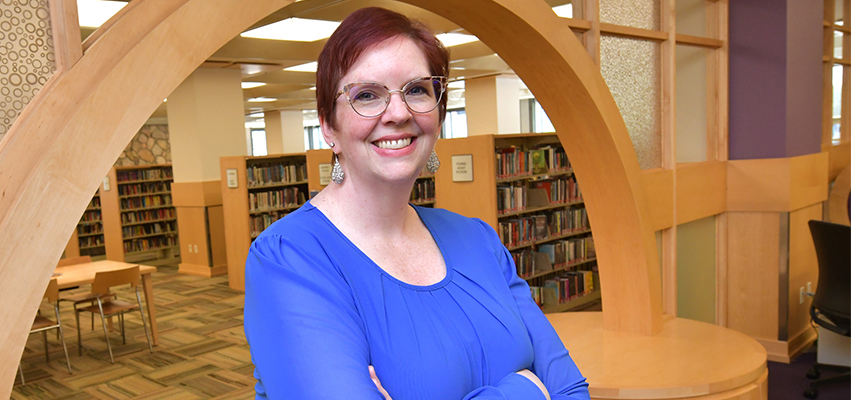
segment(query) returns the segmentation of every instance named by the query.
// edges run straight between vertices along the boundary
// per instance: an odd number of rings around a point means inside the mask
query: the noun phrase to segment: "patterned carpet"
[[[73,373],[68,374],[62,347],[54,331],[48,332],[50,363],[45,362],[42,333],[30,335],[21,363],[27,385],[22,385],[17,377],[11,399],[211,399],[254,399],[253,367],[243,331],[243,293],[227,288],[227,277],[205,278],[177,274],[177,267],[159,267],[153,278],[160,343],[150,354],[138,312],[126,315],[127,345],[122,344],[117,322],[115,332],[109,333],[116,364],[111,364],[98,315],[93,331],[89,316],[81,313],[83,356],[78,355],[75,320],[71,304],[60,304],[62,322]],[[132,289],[127,286],[117,290],[119,297],[125,300],[135,299]],[[41,313],[52,318],[53,308],[44,303]],[[88,286],[64,293],[71,294],[90,290]]]

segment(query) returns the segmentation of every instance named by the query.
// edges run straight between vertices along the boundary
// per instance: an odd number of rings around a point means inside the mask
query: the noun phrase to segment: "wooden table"
[[[140,269],[142,283],[151,331],[153,345],[158,345],[158,333],[151,278],[151,273],[156,272],[156,267],[107,260],[56,267],[55,272],[62,274],[56,277],[59,289],[74,287],[93,283],[96,272],[108,271],[122,269],[139,265]]]

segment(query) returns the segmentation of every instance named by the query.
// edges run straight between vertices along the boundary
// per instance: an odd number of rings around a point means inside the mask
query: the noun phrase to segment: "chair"
[[[851,227],[811,219],[809,226],[814,242],[818,263],[819,274],[817,287],[810,310],[810,314],[813,322],[823,329],[848,337],[851,332]],[[810,387],[804,392],[804,396],[811,399],[818,398],[818,387],[833,382],[847,381],[851,377],[851,373],[847,367],[839,367],[816,363],[807,374],[808,379],[812,379]],[[820,379],[820,369],[836,369],[844,373],[834,376]]]
[[[82,356],[81,336],[79,322],[79,312],[89,312],[93,314],[93,319],[95,313],[100,314],[111,361],[114,365],[114,359],[109,338],[106,321],[107,317],[118,316],[123,341],[126,345],[126,340],[124,320],[124,313],[139,309],[149,348],[152,354],[153,351],[138,289],[140,278],[139,265],[128,268],[111,271],[97,272],[91,287],[91,292],[94,296],[96,304],[80,308],[75,308],[75,316],[77,321],[78,343],[79,352]],[[119,300],[110,290],[111,287],[128,284],[135,290],[137,302],[133,303]]]
[[[59,300],[61,302],[67,302],[72,303],[72,306],[76,309],[78,304],[85,303],[89,303],[90,305],[94,305],[96,297],[93,293],[79,293],[73,295],[61,296]],[[81,256],[79,257],[73,257],[60,259],[56,267],[68,266],[93,262],[91,256]],[[92,314],[91,325],[91,329],[94,330],[94,314]],[[108,297],[115,297],[111,293]]]
[[[30,334],[39,332],[43,333],[46,360],[49,364],[49,353],[47,335],[47,330],[57,329],[59,334],[65,355],[68,372],[72,374],[71,367],[63,332],[59,311],[58,300],[59,296],[57,279],[53,278],[49,283],[44,295],[43,299],[47,299],[53,306],[56,318],[56,322],[42,316],[40,310],[33,322]],[[25,384],[22,368],[19,363],[19,370],[22,384]]]

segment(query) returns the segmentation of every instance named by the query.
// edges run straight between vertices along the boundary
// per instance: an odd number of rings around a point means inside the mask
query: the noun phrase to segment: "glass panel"
[[[707,106],[707,67],[712,50],[695,46],[676,45],[676,159],[677,163],[688,162],[701,162],[707,160]]]
[[[600,0],[600,20],[602,22],[651,30],[659,30],[660,22],[660,11],[659,0]]]
[[[661,168],[661,160],[660,48],[660,44],[650,41],[608,36],[601,36],[601,72],[620,110],[637,154],[641,169]]]
[[[4,6],[0,12],[0,42],[5,45],[0,47],[0,139],[7,132],[18,115],[54,72],[54,58],[52,36],[47,0],[18,2],[3,2]]]
[[[678,34],[683,34],[695,36],[707,37],[707,9],[708,5],[706,0],[677,0],[676,5],[676,30]]]
[[[843,59],[843,32],[839,31],[834,31],[834,59]]]
[[[266,132],[263,130],[251,130],[252,154],[254,156],[266,156],[267,154]]]
[[[843,25],[844,23],[843,12],[844,14],[843,5],[843,0],[834,0],[835,6],[835,11],[834,18],[835,16],[835,21],[834,23],[838,25]]]
[[[715,324],[716,284],[716,217],[713,216],[677,226],[677,316],[709,323]]]
[[[832,140],[834,144],[838,144],[840,140],[841,122],[842,97],[843,77],[843,68],[841,64],[834,64],[832,71],[832,84],[833,88],[832,95],[832,128],[833,126],[832,135]]]
[[[582,7],[582,1],[576,0],[561,0],[551,1],[547,0],[548,4],[552,6],[553,11],[559,16],[565,18],[575,18],[580,19],[585,18]]]

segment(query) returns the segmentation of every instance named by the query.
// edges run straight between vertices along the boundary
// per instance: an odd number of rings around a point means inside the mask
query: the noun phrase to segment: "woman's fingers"
[[[392,399],[385,389],[384,389],[379,380],[372,365],[371,365],[367,368],[369,368],[370,376],[372,380],[375,384],[380,392],[382,393],[386,400],[392,400]]]

